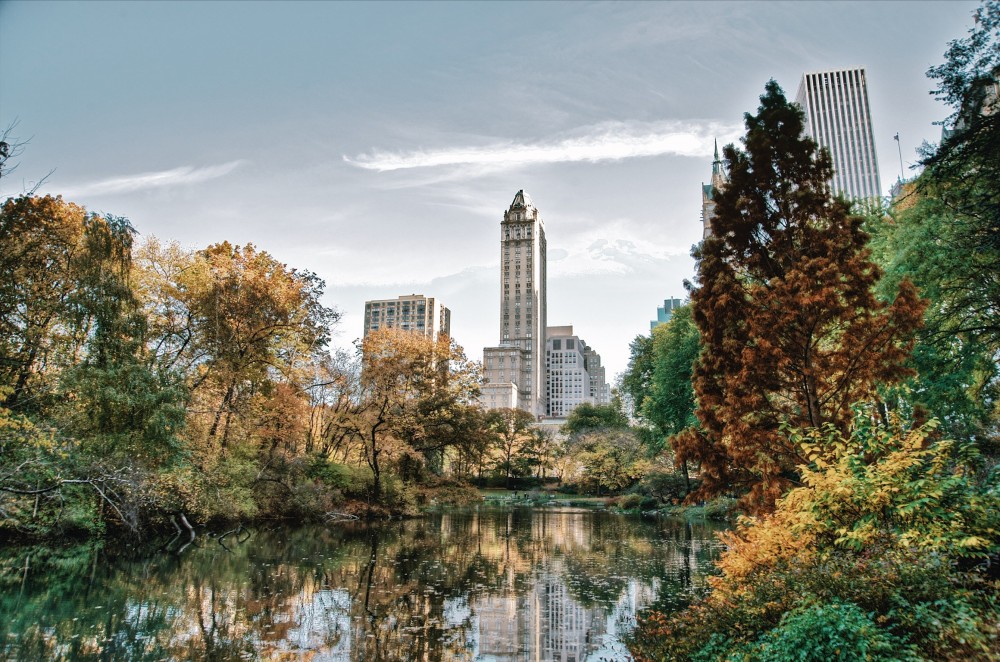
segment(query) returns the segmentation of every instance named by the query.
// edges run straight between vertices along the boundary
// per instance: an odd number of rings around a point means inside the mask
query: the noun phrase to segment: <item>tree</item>
[[[944,62],[927,72],[939,84],[933,94],[952,108],[940,146],[924,145],[922,152],[923,173],[895,200],[889,219],[875,221],[877,245],[891,281],[910,277],[931,302],[913,361],[920,377],[910,382],[911,400],[941,419],[946,432],[964,440],[975,439],[982,445],[996,442],[1000,412],[995,405],[1000,387],[996,357],[1000,356],[1000,94],[1000,2],[989,0],[976,11],[976,22],[966,38],[949,42]]]
[[[42,406],[62,368],[72,364],[81,350],[89,327],[90,316],[79,300],[82,263],[87,260],[85,235],[88,227],[97,221],[82,208],[59,198],[23,196],[7,200],[0,211],[0,383],[10,387],[5,402],[7,407],[17,409],[30,397],[35,410]]]
[[[521,409],[509,408],[501,408],[488,411],[486,415],[486,426],[494,434],[494,446],[497,458],[496,466],[503,474],[505,478],[505,486],[509,489],[511,485],[511,478],[516,473],[516,467],[522,454],[530,450],[530,444],[536,440],[532,430],[535,420],[533,415]]]
[[[973,304],[960,292],[970,292],[959,284],[978,280],[983,293],[997,277],[984,262],[990,259],[985,251],[966,252],[951,210],[918,183],[905,185],[902,195],[895,200],[887,216],[869,219],[873,233],[872,248],[886,274],[878,288],[883,299],[891,295],[903,278],[911,279],[929,303],[910,362],[915,374],[894,397],[939,419],[944,433],[964,442],[975,440],[983,449],[996,434],[1000,413],[993,408],[1000,390],[1000,368],[996,360],[1000,345],[989,341],[989,334],[976,332],[990,324],[990,306],[984,302]]]
[[[665,324],[659,326],[652,332],[653,357],[650,384],[640,410],[644,418],[653,423],[664,436],[674,435],[696,424],[694,416],[694,394],[692,384],[692,371],[700,349],[698,330],[693,321],[690,304],[674,310],[670,320]]]
[[[630,344],[630,357],[625,372],[621,374],[619,388],[628,407],[627,412],[636,417],[642,416],[641,409],[643,401],[648,394],[652,379],[653,365],[653,333],[649,336],[637,335]]]
[[[1000,1],[988,0],[975,12],[975,23],[967,38],[949,42],[944,63],[929,69],[928,76],[938,81],[938,88],[931,93],[954,109],[945,123],[952,125],[937,149],[925,145],[922,163],[926,169],[920,183],[953,212],[956,234],[965,244],[961,248],[977,248],[988,252],[992,272],[1000,271],[1000,93]],[[995,280],[991,284],[993,311],[997,310],[997,286]],[[994,324],[982,331],[997,335],[1000,331],[994,315]],[[975,290],[975,282],[963,282],[965,286]]]
[[[232,416],[244,410],[255,393],[270,387],[274,376],[286,374],[296,361],[303,361],[328,342],[330,326],[339,319],[339,313],[320,304],[324,283],[312,273],[293,270],[251,245],[240,248],[224,242],[199,251],[191,268],[184,271],[177,292],[182,297],[190,318],[193,348],[199,355],[191,386],[199,397],[215,403],[207,434],[209,440],[219,439],[221,448],[227,447]]]
[[[615,491],[624,489],[643,476],[646,468],[645,448],[636,434],[630,430],[619,428],[607,428],[600,430],[588,430],[570,440],[569,451],[582,466],[581,482],[596,488],[598,495],[604,490]]]
[[[603,405],[596,405],[586,402],[575,407],[570,413],[563,427],[563,431],[571,435],[579,434],[591,430],[614,429],[627,429],[629,425],[628,420],[621,409],[620,400],[612,403]]]
[[[724,151],[731,181],[717,196],[713,232],[694,252],[698,265],[697,286],[690,286],[694,317],[704,346],[694,373],[700,430],[682,433],[674,442],[680,460],[693,459],[701,464],[703,481],[696,498],[734,489],[748,489],[743,504],[753,509],[769,510],[777,497],[799,478],[795,467],[803,462],[796,448],[781,437],[780,425],[819,427],[829,423],[845,431],[851,422],[851,406],[858,401],[874,398],[879,385],[897,382],[909,373],[904,364],[925,306],[910,283],[903,280],[893,304],[881,303],[872,293],[881,273],[870,257],[861,217],[850,215],[850,203],[830,195],[827,183],[833,171],[829,155],[803,134],[803,111],[787,101],[777,82],[767,83],[757,115],[745,114],[747,131],[742,149],[730,144]]]
[[[939,212],[950,216],[942,239],[958,257],[945,271],[936,275],[937,284],[951,309],[948,333],[964,333],[995,348],[1000,348],[1000,270],[1000,83],[1000,1],[989,0],[976,11],[976,23],[967,38],[950,42],[944,63],[929,70],[928,75],[939,82],[938,89],[931,93],[954,108],[946,122],[952,126],[938,147],[925,146],[922,163],[926,170],[917,181],[918,191],[937,202]]]
[[[400,457],[424,454],[426,467],[426,451],[443,452],[447,447],[460,443],[461,435],[476,418],[466,410],[478,393],[478,367],[467,360],[461,347],[444,335],[435,340],[418,333],[386,327],[371,333],[361,343],[361,368],[355,406],[350,415],[337,420],[334,428],[346,428],[360,444],[362,454],[373,475],[373,498],[377,501],[382,495],[383,477],[389,461]]]

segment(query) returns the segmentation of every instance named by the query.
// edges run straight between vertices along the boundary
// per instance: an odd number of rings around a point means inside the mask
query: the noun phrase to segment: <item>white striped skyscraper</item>
[[[812,139],[830,152],[835,172],[831,184],[834,192],[855,200],[867,200],[881,197],[881,190],[866,80],[865,69],[855,68],[803,74],[796,100],[805,112],[806,125],[805,129]]]

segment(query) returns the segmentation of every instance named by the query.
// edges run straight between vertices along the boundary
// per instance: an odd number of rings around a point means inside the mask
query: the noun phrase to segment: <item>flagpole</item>
[[[901,145],[899,135],[898,131],[893,138],[897,143],[897,147],[899,152],[900,168],[900,182],[904,181],[904,169],[902,156],[901,151]]]

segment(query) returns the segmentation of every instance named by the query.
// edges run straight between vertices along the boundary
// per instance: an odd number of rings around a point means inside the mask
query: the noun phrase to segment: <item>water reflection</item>
[[[634,625],[637,610],[684,601],[704,584],[704,570],[719,551],[711,525],[642,520],[602,512],[570,509],[475,510],[432,514],[418,520],[368,526],[362,523],[256,531],[241,542],[230,536],[225,547],[204,536],[180,557],[163,553],[128,559],[109,559],[96,545],[59,549],[18,549],[0,553],[0,657],[9,659],[197,659],[422,660],[549,660],[628,659],[619,637]]]

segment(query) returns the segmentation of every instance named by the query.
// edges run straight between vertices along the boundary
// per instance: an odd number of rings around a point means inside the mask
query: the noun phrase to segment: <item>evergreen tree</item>
[[[803,115],[773,80],[767,83],[757,115],[745,114],[747,132],[741,148],[729,144],[724,151],[731,180],[718,195],[712,234],[694,252],[698,265],[697,287],[688,284],[703,348],[693,376],[700,430],[689,430],[674,440],[680,462],[691,458],[701,464],[703,482],[695,498],[734,489],[747,490],[743,505],[755,510],[766,510],[798,478],[794,467],[808,462],[779,430],[782,426],[815,427],[830,425],[845,432],[851,421],[851,405],[874,397],[877,385],[899,381],[908,374],[904,364],[925,306],[910,283],[904,280],[892,305],[880,302],[872,292],[881,274],[867,250],[862,218],[851,215],[849,201],[832,196],[827,183],[832,173],[831,156],[803,135]]]

